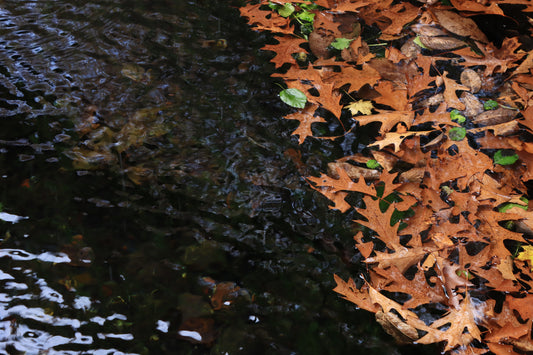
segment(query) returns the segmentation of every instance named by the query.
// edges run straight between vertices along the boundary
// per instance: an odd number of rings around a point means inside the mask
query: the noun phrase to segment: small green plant
[[[493,110],[499,107],[499,103],[493,100],[489,100],[485,102],[483,106],[485,111],[492,110]]]
[[[517,154],[513,151],[505,150],[498,150],[494,155],[494,162],[495,164],[504,165],[511,165],[515,163],[519,158]]]
[[[460,124],[464,123],[466,120],[466,118],[456,109],[455,109],[450,112],[450,117],[452,121],[456,121]]]
[[[313,3],[298,3],[296,6],[289,2],[282,5],[270,2],[269,6],[271,9],[278,12],[278,14],[284,17],[293,19],[299,23],[301,33],[307,40],[307,36],[313,31],[313,24],[315,15],[312,11],[321,7]]]
[[[459,141],[465,138],[466,134],[466,129],[463,127],[454,127],[450,129],[448,133],[449,138],[454,141]]]
[[[382,166],[375,160],[373,159],[370,160],[369,159],[366,163],[367,168],[372,169],[376,169]]]

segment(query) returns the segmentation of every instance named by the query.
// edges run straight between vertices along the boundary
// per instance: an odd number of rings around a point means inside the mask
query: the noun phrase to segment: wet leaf
[[[288,17],[294,13],[295,9],[294,5],[290,4],[292,3],[287,2],[282,6],[280,6],[277,10],[280,15],[284,17]]]
[[[517,154],[513,152],[511,153],[508,152],[503,150],[498,150],[494,155],[494,162],[495,164],[504,165],[511,165],[515,163],[519,158]]]
[[[517,260],[526,261],[528,262],[532,271],[533,271],[533,246],[527,245],[523,246],[522,247],[522,251],[517,255],[515,259]]]
[[[307,101],[307,97],[306,96],[303,92],[298,89],[293,88],[289,88],[282,91],[281,91],[279,95],[282,101],[287,104],[293,107],[298,108],[304,108]]]
[[[352,39],[342,38],[336,38],[331,44],[332,47],[338,50],[342,50],[348,48],[350,44],[353,40]]]
[[[287,86],[311,94],[308,98],[312,104],[286,118],[299,120],[300,142],[312,135],[311,124],[319,121],[324,127],[331,119],[324,110],[332,113],[345,131],[341,137],[353,136],[368,143],[361,153],[329,162],[327,175],[307,178],[312,187],[332,202],[331,208],[344,212],[356,208],[361,231],[353,239],[367,266],[364,283],[358,288],[352,278],[345,282],[335,275],[336,292],[360,307],[374,313],[386,331],[407,342],[429,343],[446,342],[444,351],[477,354],[530,349],[529,327],[523,326],[532,318],[523,297],[533,288],[533,271],[512,259],[511,243],[524,244],[522,233],[531,234],[533,230],[533,215],[520,197],[527,194],[527,183],[533,179],[533,145],[527,138],[533,134],[531,51],[526,44],[529,31],[505,38],[500,44],[491,43],[473,20],[472,15],[493,14],[508,16],[509,8],[501,9],[502,0],[487,3],[467,0],[436,1],[425,0],[422,7],[410,2],[365,0],[359,1],[321,1],[308,45],[319,59],[302,66],[293,62],[286,72],[274,74],[286,80]],[[365,45],[368,26],[379,28],[378,43]],[[360,29],[355,37],[346,36],[340,29],[346,20]],[[341,102],[354,116],[355,126],[348,128],[340,110]],[[331,43],[344,50],[334,58],[328,48]],[[512,4],[526,5],[522,11],[533,8],[527,0],[512,0]],[[479,300],[480,285],[494,293]],[[481,102],[488,97],[494,97],[503,107]],[[385,42],[388,47],[382,56],[376,47]],[[469,127],[470,136],[466,140],[466,117],[474,127]],[[505,228],[505,223],[513,223],[516,232]],[[358,136],[360,126],[368,136]],[[357,11],[357,17],[344,13]],[[376,160],[368,158],[367,148]],[[416,44],[434,51],[421,50]],[[369,57],[371,51],[380,54]]]
[[[353,116],[359,113],[360,113],[364,115],[369,115],[372,113],[373,105],[371,101],[370,101],[358,100],[360,101],[353,102],[346,106],[344,107],[349,109]]]

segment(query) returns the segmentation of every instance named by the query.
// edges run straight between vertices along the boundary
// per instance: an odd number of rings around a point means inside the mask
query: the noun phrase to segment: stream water
[[[359,272],[359,257],[354,250],[349,215],[342,216],[328,209],[327,202],[309,188],[301,175],[325,171],[325,163],[342,152],[342,145],[308,142],[299,148],[290,134],[293,125],[281,118],[287,109],[278,101],[276,85],[270,78],[269,54],[257,50],[270,38],[249,30],[236,9],[238,1],[135,0],[55,1],[3,0],[0,4],[0,354],[327,354],[412,354],[421,349],[397,347],[376,325],[372,315],[356,309],[333,293],[333,272],[345,278]]]

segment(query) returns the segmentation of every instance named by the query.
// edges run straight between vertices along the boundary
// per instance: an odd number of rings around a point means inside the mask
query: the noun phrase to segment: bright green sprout
[[[455,109],[450,112],[450,117],[452,121],[456,121],[460,124],[464,123],[466,120],[466,118],[462,115],[461,115],[457,109]]]
[[[366,163],[367,168],[371,169],[375,169],[381,166],[376,160],[372,159],[370,161],[369,159]]]
[[[489,100],[485,102],[483,106],[485,111],[492,110],[493,110],[499,107],[499,103],[493,100]]]

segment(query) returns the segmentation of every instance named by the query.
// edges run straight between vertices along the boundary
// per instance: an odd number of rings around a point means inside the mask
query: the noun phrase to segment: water
[[[354,250],[349,217],[328,210],[327,202],[307,187],[302,175],[323,171],[327,162],[347,148],[327,142],[307,143],[301,148],[290,135],[293,124],[280,118],[287,110],[276,97],[276,86],[269,76],[268,54],[257,51],[269,37],[249,31],[235,8],[240,2],[215,1],[38,1],[4,0],[0,5],[0,166],[2,212],[0,216],[0,352],[8,354],[123,354],[273,354],[414,353],[414,349],[396,347],[366,312],[359,311],[332,293],[334,272],[346,278],[359,272],[359,257]]]

